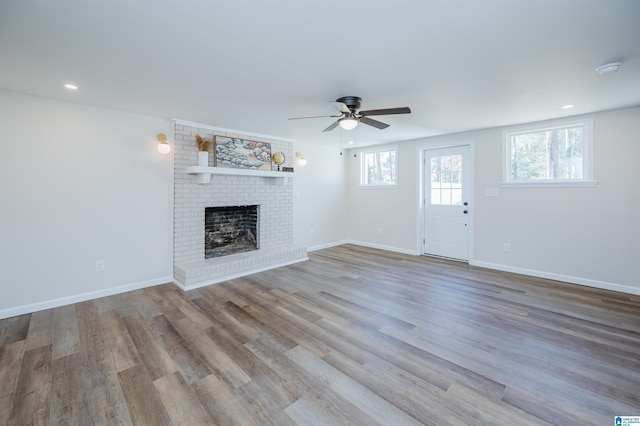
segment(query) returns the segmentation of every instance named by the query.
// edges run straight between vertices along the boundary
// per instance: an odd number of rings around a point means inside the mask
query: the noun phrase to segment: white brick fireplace
[[[175,121],[174,126],[175,149],[174,154],[174,282],[184,289],[190,289],[297,262],[307,260],[306,248],[293,246],[293,190],[291,177],[279,185],[276,178],[247,175],[212,175],[209,184],[196,184],[196,176],[187,172],[187,167],[197,165],[198,159],[195,137],[197,133],[207,140],[216,135],[270,143],[272,152],[284,152],[286,160],[283,166],[293,167],[293,144],[289,141],[273,139],[247,134],[235,133],[199,124]],[[259,205],[259,250],[213,258],[205,259],[204,215],[206,207]],[[213,152],[209,153],[209,166],[213,166]]]

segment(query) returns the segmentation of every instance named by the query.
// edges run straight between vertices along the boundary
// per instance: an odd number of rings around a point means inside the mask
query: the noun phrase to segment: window
[[[393,186],[397,185],[397,162],[396,164],[397,151],[395,147],[372,151],[366,151],[361,153],[361,178],[360,182],[362,186]]]
[[[592,120],[568,121],[564,120],[549,126],[530,126],[517,128],[503,132],[504,154],[504,169],[503,184],[530,186],[579,185],[593,184],[592,159]]]
[[[462,155],[457,154],[455,155],[448,155],[431,157],[431,196],[430,203],[433,205],[462,205],[462,184],[461,180],[462,170]]]

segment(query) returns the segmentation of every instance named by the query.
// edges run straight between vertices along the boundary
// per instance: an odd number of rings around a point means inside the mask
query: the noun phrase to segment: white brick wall
[[[196,134],[208,139],[217,135],[271,143],[272,152],[283,151],[286,160],[283,166],[293,166],[293,147],[291,142],[218,131],[205,127],[188,126],[176,121],[174,138],[174,279],[185,287],[201,282],[220,281],[223,276],[238,276],[245,270],[266,269],[271,262],[282,264],[306,258],[306,249],[296,250],[291,247],[293,240],[293,188],[291,178],[284,186],[275,185],[275,179],[263,177],[212,175],[210,184],[197,184],[195,175],[186,174],[187,167],[197,165],[197,148],[195,140]],[[245,255],[240,262],[237,254],[221,258],[204,260],[204,208],[209,207],[259,204],[259,250]],[[209,166],[213,166],[213,152],[209,153]]]

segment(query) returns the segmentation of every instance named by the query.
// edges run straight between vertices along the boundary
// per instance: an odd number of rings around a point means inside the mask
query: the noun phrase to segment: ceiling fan
[[[366,124],[381,129],[385,129],[390,125],[380,121],[369,118],[370,116],[400,114],[406,114],[411,113],[410,107],[405,107],[381,109],[360,111],[362,99],[356,96],[345,96],[337,99],[335,102],[331,102],[340,113],[340,115],[318,116],[289,118],[289,120],[332,117],[339,119],[322,131],[325,132],[330,131],[339,126],[346,130],[350,130],[356,127],[360,123]]]

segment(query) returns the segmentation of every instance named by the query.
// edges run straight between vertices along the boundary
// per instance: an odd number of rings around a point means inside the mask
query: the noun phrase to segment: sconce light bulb
[[[170,153],[171,151],[171,147],[168,143],[164,142],[166,143],[159,143],[157,147],[158,152],[161,154],[166,155]]]
[[[171,146],[167,143],[167,137],[164,133],[160,133],[157,135],[157,139],[159,143],[157,147],[158,152],[164,155],[169,154],[171,150]]]
[[[306,165],[307,163],[307,162],[302,153],[301,152],[297,152],[296,151],[295,156],[297,159],[298,165],[301,166],[301,167]]]

